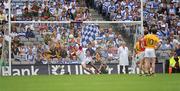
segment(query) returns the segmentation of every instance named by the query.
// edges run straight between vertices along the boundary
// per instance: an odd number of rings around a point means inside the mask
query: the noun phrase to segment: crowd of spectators
[[[98,14],[102,14],[102,15],[106,20],[121,21],[140,21],[141,19],[141,4],[140,0],[94,0],[95,4],[94,7],[95,5],[95,9],[100,13]]]
[[[84,7],[82,7],[80,1],[76,0],[30,0],[24,1],[12,0],[11,7],[11,20],[18,21],[24,21],[39,20],[44,21],[42,20],[59,21],[84,21],[89,20],[91,19],[91,15],[88,8]],[[8,0],[3,0],[0,2],[0,6],[4,13],[4,14],[8,14]],[[1,15],[1,11],[0,13]]]
[[[114,63],[118,62],[117,59],[117,52],[118,48],[124,40],[121,34],[118,29],[116,29],[109,27],[107,29],[102,28],[98,25],[94,24],[93,25],[89,24],[81,25],[78,28],[76,23],[72,24],[30,24],[32,25],[25,24],[19,25],[18,24],[19,28],[15,27],[12,29],[14,29],[12,37],[13,37],[12,52],[12,56],[13,62],[18,63],[28,63],[32,64],[37,63],[45,64],[50,63],[61,64],[63,63],[68,64],[79,63],[78,59],[76,54],[77,48],[82,47],[82,48],[85,53],[86,49],[91,50],[91,54],[94,59],[96,59],[96,53],[98,53],[105,59],[107,59],[105,61],[110,63]],[[98,27],[98,35],[94,35],[97,37],[85,45],[82,45],[82,32],[89,27],[88,29],[90,29],[95,26]]]

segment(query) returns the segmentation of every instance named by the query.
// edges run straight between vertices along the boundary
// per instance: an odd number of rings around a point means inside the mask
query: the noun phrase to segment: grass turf
[[[0,91],[180,91],[180,74],[174,74],[170,75],[166,74],[155,74],[157,75],[153,77],[149,77],[134,75],[72,75],[52,76],[35,76],[7,77],[0,77]]]

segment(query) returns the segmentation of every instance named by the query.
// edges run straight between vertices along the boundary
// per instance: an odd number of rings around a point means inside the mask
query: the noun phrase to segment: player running
[[[147,75],[151,75],[155,73],[155,65],[156,57],[155,50],[159,48],[160,44],[160,41],[156,34],[157,31],[154,29],[151,30],[152,34],[148,34],[144,36],[145,44],[146,44],[145,47],[145,72]],[[152,65],[152,69],[151,71],[151,67]]]

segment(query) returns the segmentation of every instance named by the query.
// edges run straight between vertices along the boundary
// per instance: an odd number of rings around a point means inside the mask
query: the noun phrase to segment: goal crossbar
[[[105,24],[106,23],[111,24],[115,23],[128,24],[142,24],[142,22],[140,21],[11,21],[11,23],[34,23],[32,24],[39,23],[88,23],[86,24],[91,23],[101,23]]]

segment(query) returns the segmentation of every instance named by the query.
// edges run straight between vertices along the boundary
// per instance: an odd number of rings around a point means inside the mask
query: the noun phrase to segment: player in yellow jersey
[[[156,34],[157,31],[154,29],[151,30],[152,34],[148,34],[144,36],[145,44],[145,73],[149,75],[150,74],[151,75],[155,73],[155,63],[156,59],[155,50],[159,48],[160,44],[161,44],[159,39],[157,35]],[[151,68],[152,66],[152,70]]]

